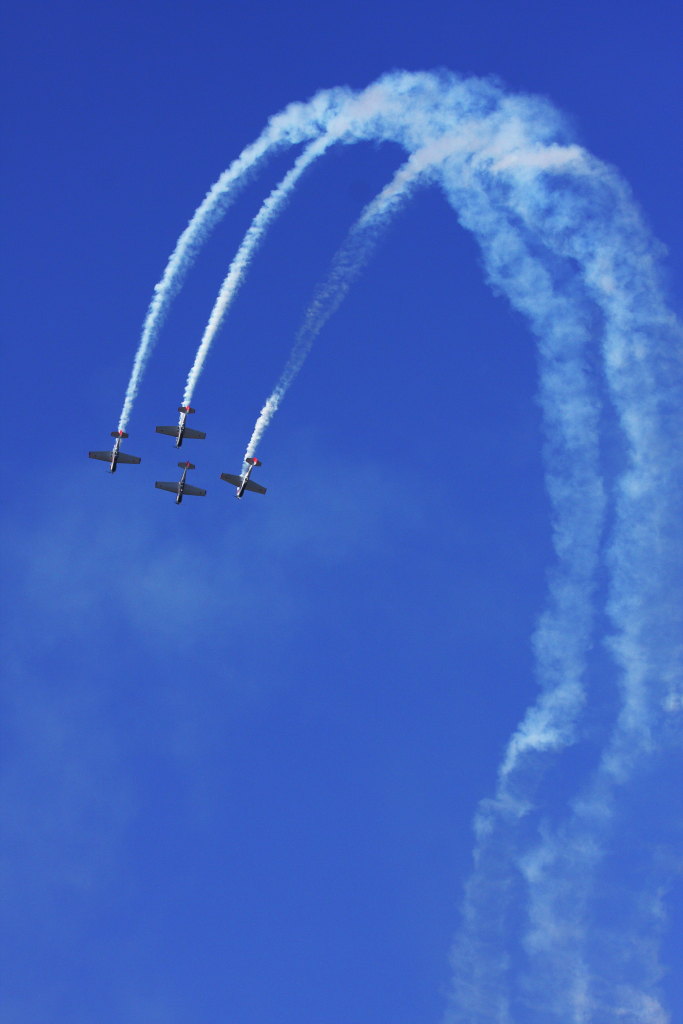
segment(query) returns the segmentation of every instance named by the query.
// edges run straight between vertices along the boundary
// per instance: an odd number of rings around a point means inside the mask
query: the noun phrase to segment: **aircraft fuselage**
[[[109,463],[109,469],[111,473],[115,472],[120,462],[124,464],[140,464],[141,458],[120,451],[121,441],[129,436],[126,432],[119,429],[111,432],[114,442],[112,449],[104,451],[93,451],[88,453],[89,457],[98,460]]]
[[[245,461],[247,468],[243,473],[239,474],[222,473],[220,478],[235,487],[235,496],[240,500],[243,496],[244,492],[248,490],[263,494],[267,493],[265,487],[250,480],[250,477],[254,466],[262,466],[261,462],[254,456],[246,456]]]
[[[156,427],[156,432],[171,436],[175,438],[175,448],[181,447],[185,439],[204,439],[206,436],[205,432],[192,429],[187,426],[187,415],[196,411],[189,406],[179,406],[178,410],[180,414],[180,418],[177,426],[165,426],[160,425]]]
[[[178,434],[176,439],[175,446],[178,448],[182,446],[183,438],[186,426],[186,422],[188,413],[186,410],[181,413],[178,430]]]
[[[115,441],[111,454],[112,454],[110,466],[110,472],[114,473],[116,471],[117,467],[120,445],[122,440],[121,436],[118,436]]]
[[[181,504],[185,487],[186,475],[187,475],[188,467],[186,466],[183,471],[181,478],[178,484],[178,491],[176,497],[176,504]]]
[[[239,486],[236,492],[236,498],[242,498],[245,490],[247,482],[250,476],[253,469],[253,464],[250,464],[245,472],[242,477],[242,481]]]

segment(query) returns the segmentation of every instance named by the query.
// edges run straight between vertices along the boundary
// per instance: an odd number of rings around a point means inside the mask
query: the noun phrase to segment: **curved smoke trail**
[[[285,204],[305,170],[329,148],[337,139],[334,135],[326,134],[306,147],[290,170],[266,198],[249,227],[230,266],[211,313],[187,379],[182,405],[190,406],[195,388],[214,338],[241,283],[244,275],[255,253],[272,221]]]
[[[125,396],[118,429],[125,430],[152,350],[171,302],[204,243],[241,188],[264,160],[278,149],[314,139],[327,134],[341,142],[374,137],[372,129],[379,111],[390,111],[396,102],[392,82],[388,79],[379,81],[360,91],[342,88],[321,91],[306,103],[294,103],[272,118],[259,138],[244,149],[242,153],[219,178],[209,191],[178,240],[161,279],[154,288],[154,294],[147,313]]]
[[[409,197],[420,176],[425,171],[412,155],[399,170],[392,180],[366,208],[350,231],[347,240],[332,261],[332,267],[326,280],[318,289],[306,312],[289,357],[281,375],[259,414],[245,452],[244,461],[254,455],[264,433],[307,358],[316,339],[327,321],[339,307],[356,277],[368,261],[381,231],[389,219]]]
[[[377,139],[397,141],[415,155],[453,136],[455,124],[461,145],[429,166],[459,218],[480,243],[490,283],[526,315],[539,342],[541,399],[546,429],[547,484],[552,508],[557,562],[551,576],[549,602],[533,637],[540,694],[507,744],[494,797],[482,802],[475,821],[475,866],[466,888],[461,932],[454,950],[454,983],[448,1021],[465,1023],[620,1021],[630,1024],[665,1024],[657,949],[663,928],[662,894],[672,871],[665,854],[666,816],[651,816],[652,838],[640,843],[641,888],[630,894],[608,883],[647,775],[664,780],[672,770],[683,710],[683,574],[679,528],[683,507],[681,479],[683,425],[681,328],[666,306],[656,266],[659,249],[642,222],[627,188],[614,172],[572,143],[558,116],[539,100],[506,96],[487,83],[468,83],[473,93],[464,102],[459,80],[407,75],[393,78],[404,103],[400,125],[393,114],[377,124]],[[263,407],[246,451],[252,453],[325,322],[337,307],[370,253],[377,231],[411,191],[401,173],[362,214],[309,307],[282,376]],[[587,741],[582,716],[591,693],[611,685],[589,654],[597,636],[595,595],[605,574],[607,598],[597,609],[612,624],[601,640],[611,653],[621,703],[592,752],[593,765],[552,824],[543,785],[551,766],[571,763],[576,746]],[[619,426],[624,467],[619,473],[601,457],[600,424],[612,420]],[[602,377],[592,369],[597,339],[602,357]],[[598,927],[592,921],[604,906],[609,911]]]
[[[245,273],[274,218],[280,213],[306,169],[336,143],[353,142],[373,138],[378,117],[392,109],[396,99],[388,82],[379,82],[354,96],[344,92],[344,104],[329,109],[325,132],[313,141],[298,158],[290,170],[266,198],[243,237],[215,302],[187,379],[182,405],[189,405],[207,356],[216,334],[242,282]]]
[[[263,161],[280,148],[303,142],[325,131],[326,125],[356,96],[350,89],[334,89],[319,93],[308,103],[294,103],[272,118],[259,138],[253,143],[247,146],[213,185],[180,236],[169,259],[161,279],[155,286],[136,353],[117,429],[125,430],[151,353],[171,302],[180,288],[185,276],[211,232],[236,197],[239,189],[244,186]]]
[[[662,895],[670,875],[672,808],[648,805],[649,787],[670,775],[683,730],[683,574],[680,523],[682,519],[683,372],[681,328],[666,307],[656,265],[659,253],[619,176],[574,143],[561,117],[544,100],[507,94],[495,83],[441,75],[396,73],[377,82],[372,103],[351,121],[344,143],[369,139],[396,143],[409,154],[439,153],[421,169],[440,186],[463,226],[477,238],[490,284],[526,316],[538,343],[547,479],[556,556],[547,607],[533,636],[539,695],[507,744],[494,795],[480,804],[475,823],[474,868],[466,886],[461,931],[454,950],[454,983],[448,1021],[472,1024],[585,1024],[596,1021],[624,1024],[663,1024],[658,947],[662,931]],[[371,249],[374,236],[422,176],[415,173],[366,210],[311,305],[274,398],[279,401],[305,357],[317,332],[339,303]],[[639,882],[625,890],[611,885],[611,873],[645,807],[650,827],[628,862]],[[553,794],[553,773],[565,771],[577,783],[573,795]],[[603,719],[588,732],[585,709],[597,700]],[[592,652],[598,640],[612,660],[607,668]],[[601,430],[609,427],[610,450],[604,454]],[[260,421],[262,428],[275,410],[266,403]]]
[[[290,387],[303,366],[320,331],[342,302],[353,282],[370,258],[382,231],[390,220],[409,199],[419,183],[434,178],[436,166],[449,155],[462,149],[468,145],[465,134],[458,130],[412,153],[392,179],[366,207],[333,260],[331,269],[326,280],[317,290],[304,316],[289,357],[281,375],[259,414],[245,452],[244,460],[254,455],[262,437]]]

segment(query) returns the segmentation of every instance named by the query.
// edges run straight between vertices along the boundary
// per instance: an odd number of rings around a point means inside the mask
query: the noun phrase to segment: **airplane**
[[[179,406],[178,410],[181,414],[180,421],[178,426],[156,426],[156,432],[176,437],[175,446],[179,448],[182,444],[184,438],[195,439],[205,439],[206,435],[205,432],[195,430],[186,426],[187,415],[191,413],[195,413],[195,409],[189,406]]]
[[[244,474],[239,476],[227,473],[221,473],[221,479],[236,486],[236,498],[242,498],[245,490],[250,490],[262,494],[266,493],[266,488],[250,480],[250,476],[254,467],[263,465],[257,457],[247,457],[245,460],[249,467]]]
[[[110,472],[115,473],[118,462],[133,464],[139,464],[142,460],[138,457],[129,455],[120,451],[120,445],[123,438],[128,438],[129,434],[121,430],[111,431],[111,436],[116,438],[112,451],[92,451],[88,453],[89,457],[110,463]]]
[[[179,462],[178,467],[184,469],[180,481],[176,482],[169,482],[155,481],[155,487],[157,488],[170,491],[176,494],[176,504],[181,504],[184,495],[201,496],[206,496],[206,490],[192,486],[186,483],[186,474],[189,469],[196,469],[195,465],[189,462]]]

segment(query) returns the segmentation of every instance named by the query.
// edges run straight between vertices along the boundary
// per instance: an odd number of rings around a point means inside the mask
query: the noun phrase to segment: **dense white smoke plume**
[[[482,801],[475,820],[474,868],[465,888],[461,929],[453,953],[454,984],[446,1020],[463,1024],[663,1024],[668,1018],[661,999],[658,949],[663,926],[663,895],[670,877],[671,821],[681,819],[681,807],[647,806],[648,787],[670,777],[683,738],[683,571],[680,532],[683,515],[683,352],[680,326],[667,308],[657,272],[658,250],[619,175],[578,146],[560,115],[543,99],[508,95],[497,83],[440,74],[395,73],[361,93],[327,92],[297,110],[296,125],[284,139],[272,127],[256,146],[257,159],[275,145],[308,140],[325,149],[332,124],[340,142],[391,141],[406,151],[408,161],[357,222],[306,314],[286,368],[260,414],[246,452],[251,455],[319,332],[370,253],[377,233],[420,181],[441,188],[460,222],[478,240],[490,285],[526,316],[538,345],[547,478],[555,551],[547,607],[533,636],[539,694],[506,746],[494,795]],[[204,338],[210,342],[258,239],[289,191],[283,179],[275,206],[264,204],[234,262]],[[192,240],[205,237],[241,176],[253,165],[249,156],[204,203],[193,219]],[[153,337],[196,244],[185,241],[181,256],[166,270],[147,337]],[[634,884],[615,888],[613,868],[626,849]],[[633,850],[633,832],[646,806],[648,828]],[[554,791],[552,780],[564,770],[576,789]],[[586,727],[587,712],[596,701],[601,707],[600,726]],[[605,423],[610,427],[609,456],[602,441]]]

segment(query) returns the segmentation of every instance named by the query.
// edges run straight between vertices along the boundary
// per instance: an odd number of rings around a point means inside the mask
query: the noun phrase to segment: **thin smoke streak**
[[[297,144],[323,133],[328,123],[356,97],[349,89],[334,89],[319,93],[306,104],[294,103],[272,118],[259,138],[245,148],[213,185],[180,236],[168,261],[161,279],[155,286],[136,353],[117,429],[125,431],[149,359],[172,301],[211,232],[244,186],[264,161],[280,148]]]
[[[272,118],[259,138],[245,149],[211,188],[180,236],[161,278],[155,287],[138,346],[125,396],[118,429],[125,430],[151,354],[171,303],[208,236],[224,214],[237,193],[264,160],[278,149],[314,139],[328,133],[341,142],[374,137],[372,131],[378,112],[391,110],[395,100],[390,82],[381,80],[358,92],[344,87],[321,91],[306,103],[294,103]]]
[[[356,223],[350,230],[347,240],[333,259],[331,269],[327,279],[317,290],[306,312],[289,357],[281,375],[259,414],[245,452],[244,461],[253,456],[274,415],[305,362],[321,330],[343,301],[354,280],[369,260],[381,233],[389,220],[409,198],[420,174],[425,174],[422,166],[416,167],[416,160],[412,157],[399,170],[392,180],[367,206]]]
[[[214,338],[243,279],[244,274],[274,217],[279,213],[304,171],[334,144],[373,137],[373,127],[379,113],[391,108],[394,100],[390,90],[381,82],[372,85],[351,98],[348,93],[344,93],[345,102],[332,109],[325,132],[312,142],[300,156],[291,169],[265,200],[248,229],[231,264],[212,311],[187,380],[182,405],[190,404],[192,396]]]
[[[160,280],[155,286],[143,327],[141,338],[135,356],[118,425],[118,430],[126,430],[145,370],[172,300],[180,288],[186,274],[214,226],[237,195],[239,189],[247,183],[249,175],[255,173],[260,163],[279,145],[285,145],[285,134],[274,140],[260,140],[245,149],[209,191],[178,240]]]
[[[284,177],[266,198],[248,228],[228,271],[212,310],[187,379],[182,405],[189,405],[213,341],[242,282],[246,272],[271,223],[285,205],[300,178],[312,163],[321,157],[332,144],[337,141],[335,136],[326,134],[307,147]]]

